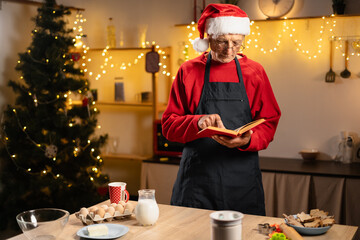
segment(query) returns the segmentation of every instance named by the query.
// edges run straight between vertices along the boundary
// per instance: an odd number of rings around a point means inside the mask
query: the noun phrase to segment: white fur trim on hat
[[[236,34],[249,35],[250,31],[250,21],[248,17],[243,17],[223,16],[225,17],[208,18],[206,21],[206,25],[205,32],[209,35],[216,35],[214,36],[225,34]]]
[[[206,38],[203,39],[197,38],[193,41],[193,48],[198,52],[205,52],[209,47],[209,40]]]

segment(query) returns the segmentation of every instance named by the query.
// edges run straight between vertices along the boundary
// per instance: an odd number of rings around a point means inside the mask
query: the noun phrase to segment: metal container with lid
[[[244,216],[242,213],[235,211],[230,211],[227,210],[223,211],[217,211],[210,214],[211,221],[212,225],[211,239],[214,240],[241,240],[242,238],[242,220]]]

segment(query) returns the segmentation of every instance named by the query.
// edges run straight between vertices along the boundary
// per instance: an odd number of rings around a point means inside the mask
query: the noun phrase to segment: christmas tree
[[[102,163],[99,150],[105,143],[107,135],[96,136],[94,133],[97,126],[97,114],[99,113],[95,107],[89,91],[89,83],[79,65],[74,49],[75,39],[71,29],[66,28],[65,17],[71,14],[69,9],[57,5],[55,0],[45,0],[44,4],[38,9],[38,14],[34,19],[35,27],[32,33],[32,42],[25,53],[19,53],[19,60],[16,69],[22,75],[18,81],[9,80],[9,85],[16,95],[16,101],[14,106],[8,105],[3,114],[1,125],[1,157],[0,214],[0,226],[4,227],[10,222],[16,223],[15,216],[22,211],[38,208],[51,207],[61,208],[73,212],[84,206],[89,206],[104,200],[106,196],[100,194],[98,189],[109,181],[107,175],[101,173]],[[70,96],[76,96],[80,104],[71,103]]]

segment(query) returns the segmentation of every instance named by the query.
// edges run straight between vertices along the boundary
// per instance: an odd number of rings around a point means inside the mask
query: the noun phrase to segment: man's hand
[[[237,137],[233,138],[227,137],[225,136],[215,135],[211,137],[220,144],[225,146],[229,148],[240,148],[245,146],[250,143],[251,136],[253,132],[254,131],[250,130]]]
[[[221,128],[225,128],[222,121],[220,116],[217,114],[209,114],[211,115],[206,115],[201,117],[198,122],[198,125],[199,129],[203,129],[210,126],[213,126]]]

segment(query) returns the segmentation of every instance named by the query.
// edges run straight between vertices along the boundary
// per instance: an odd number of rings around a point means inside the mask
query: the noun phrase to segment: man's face
[[[216,61],[222,62],[223,63],[227,63],[231,61],[235,58],[236,54],[240,49],[241,46],[244,39],[244,35],[236,34],[226,34],[224,35],[220,35],[215,38],[211,36],[209,36],[210,49],[211,49],[212,53],[212,58]]]

